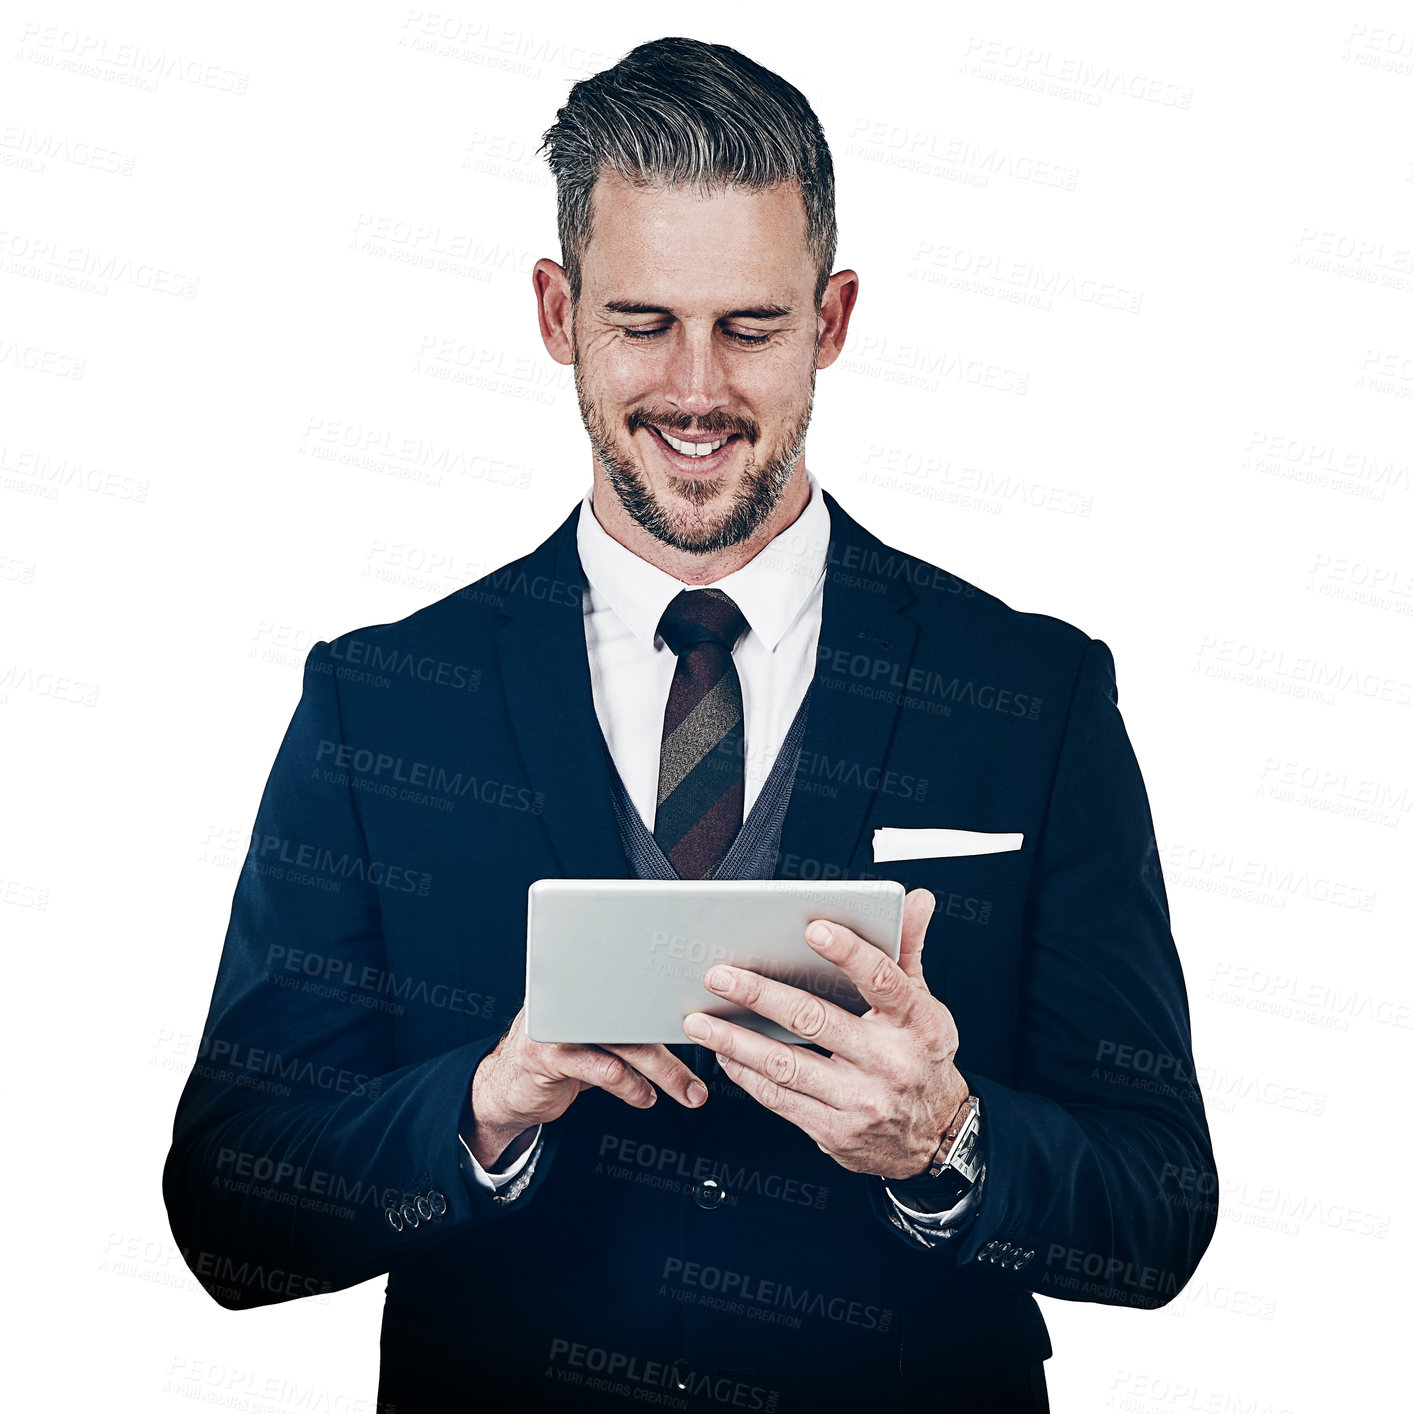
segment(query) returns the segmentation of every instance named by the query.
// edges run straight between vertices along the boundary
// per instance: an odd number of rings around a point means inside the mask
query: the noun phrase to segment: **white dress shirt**
[[[639,557],[608,534],[593,515],[592,486],[581,503],[577,529],[577,548],[587,585],[583,600],[585,635],[595,711],[615,766],[647,830],[654,828],[663,718],[678,659],[656,632],[664,611],[680,591],[695,589]],[[820,630],[830,519],[818,482],[808,472],[809,500],[797,518],[743,566],[712,583],[736,602],[748,625],[732,652],[741,685],[745,750],[744,811],[749,814],[813,677]],[[519,1174],[540,1145],[537,1140],[503,1173],[488,1174],[472,1155],[473,1176],[486,1188],[499,1188]],[[946,1213],[917,1213],[888,1194],[895,1207],[916,1223],[934,1229],[967,1210],[971,1196]]]
[[[677,659],[656,631],[666,608],[681,591],[692,588],[633,553],[605,532],[593,514],[590,491],[580,505],[577,548],[589,588],[584,597],[585,631],[596,715],[618,772],[648,831],[654,828],[663,720]],[[744,811],[751,810],[813,677],[821,623],[829,515],[817,483],[809,477],[810,497],[800,515],[744,566],[712,583],[736,603],[748,625],[732,653],[741,686],[746,757]]]

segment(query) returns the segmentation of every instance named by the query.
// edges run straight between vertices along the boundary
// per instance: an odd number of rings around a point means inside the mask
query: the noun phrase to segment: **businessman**
[[[544,143],[557,185],[561,262],[539,261],[532,279],[547,352],[572,370],[593,458],[589,491],[538,548],[411,617],[318,643],[262,800],[234,902],[202,1048],[179,1108],[163,1183],[174,1232],[192,1270],[221,1304],[239,1309],[387,1277],[379,1400],[385,1410],[1045,1410],[1049,1340],[1034,1295],[1150,1307],[1176,1296],[1211,1241],[1216,1179],[1149,807],[1118,709],[1113,662],[1105,644],[1049,616],[1019,612],[934,565],[886,546],[855,521],[805,467],[815,376],[842,352],[860,281],[836,270],[832,165],[819,122],[798,90],[728,47],[664,38],[575,86]],[[526,889],[545,877],[894,879],[908,889],[897,964],[826,918],[806,938],[863,993],[865,1015],[735,966],[713,967],[707,985],[808,1042],[792,1046],[696,1012],[676,1045],[567,1046],[530,1041],[523,1020]]]

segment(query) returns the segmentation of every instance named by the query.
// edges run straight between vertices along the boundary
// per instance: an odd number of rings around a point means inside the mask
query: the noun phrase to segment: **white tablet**
[[[809,991],[857,1015],[869,1009],[845,974],[810,948],[803,935],[810,921],[823,918],[846,926],[896,961],[899,955],[904,887],[896,881],[541,879],[529,886],[525,1026],[531,1039],[541,1042],[602,1044],[637,1043],[691,1044],[681,1025],[692,1010],[718,1016],[786,1042],[803,1043],[800,1037],[747,1009],[727,1002],[706,988],[703,976],[717,962],[743,967]]]

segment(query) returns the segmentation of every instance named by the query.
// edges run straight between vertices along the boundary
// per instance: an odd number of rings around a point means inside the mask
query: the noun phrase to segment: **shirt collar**
[[[772,653],[809,598],[824,572],[830,525],[820,486],[807,470],[810,496],[801,514],[742,567],[714,582],[713,586],[730,595],[759,639]],[[596,596],[606,601],[644,645],[655,646],[658,625],[669,603],[688,586],[629,550],[605,531],[592,511],[592,485],[582,500],[576,534],[581,566]]]

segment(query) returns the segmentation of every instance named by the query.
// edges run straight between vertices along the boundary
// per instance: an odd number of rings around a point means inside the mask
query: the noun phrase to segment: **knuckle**
[[[602,1081],[610,1085],[614,1085],[620,1082],[627,1074],[627,1066],[621,1059],[612,1055],[605,1055],[598,1060],[598,1070]]]
[[[772,1079],[764,1078],[761,1082],[758,1093],[758,1098],[762,1104],[772,1109],[778,1108],[783,1100],[785,1092]]]
[[[783,1086],[790,1086],[798,1074],[798,1062],[793,1050],[783,1048],[772,1052],[767,1058],[765,1070],[769,1079]]]
[[[795,1007],[789,1029],[804,1037],[812,1037],[822,1033],[827,1022],[827,1015],[822,1003],[816,998],[811,997],[803,1000]]]
[[[870,973],[869,984],[873,991],[883,996],[890,996],[896,991],[900,974],[896,965],[885,955],[880,955]]]

